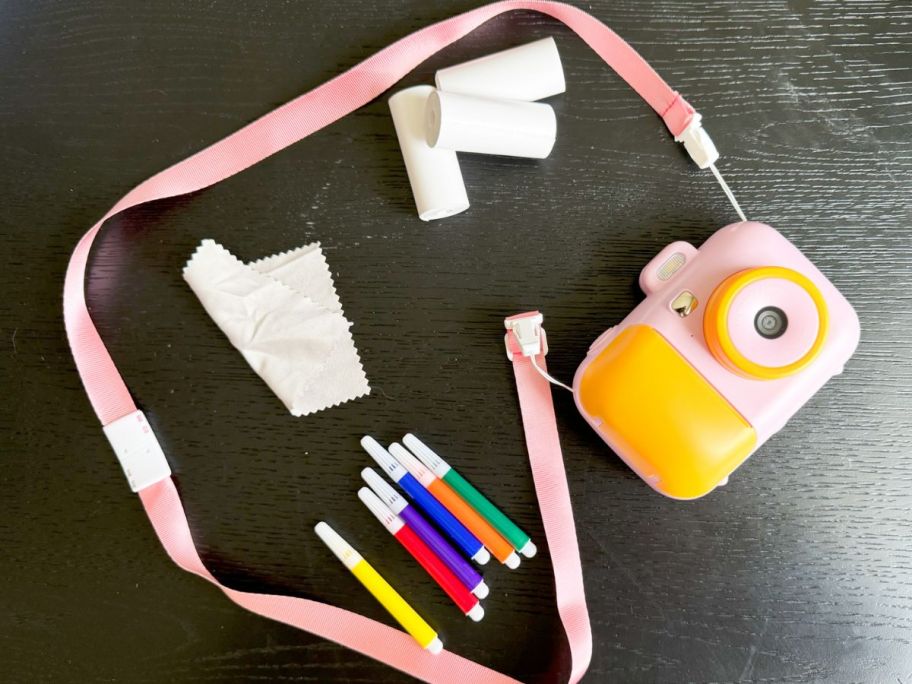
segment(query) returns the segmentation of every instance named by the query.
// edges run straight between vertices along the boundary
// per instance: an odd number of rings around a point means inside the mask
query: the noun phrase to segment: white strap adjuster
[[[699,113],[694,113],[693,117],[684,131],[674,138],[676,142],[682,143],[690,156],[700,169],[705,169],[715,164],[719,157],[718,151],[709,135],[703,128],[701,122],[702,118]]]
[[[709,168],[738,215],[742,221],[747,221],[746,216],[728,185],[716,167],[716,162],[719,158],[719,153],[708,133],[703,129],[701,121],[702,117],[699,113],[695,113],[687,127],[678,135],[674,138],[676,142],[683,143],[687,152],[700,169]]]
[[[142,411],[137,410],[103,427],[104,432],[112,446],[127,478],[132,491],[137,492],[171,475],[171,471],[160,445]]]
[[[572,388],[551,376],[536,360],[539,355],[547,355],[548,349],[546,333],[542,326],[544,315],[536,311],[508,317],[503,321],[507,332],[504,339],[507,357],[509,361],[513,362],[517,345],[523,357],[527,357],[535,371],[548,382],[572,392]]]
[[[509,317],[504,320],[504,325],[507,331],[504,339],[507,358],[512,362],[514,354],[514,349],[511,344],[511,331],[523,356],[533,358],[541,354],[547,354],[548,350],[546,334],[542,327],[543,315],[538,311]]]

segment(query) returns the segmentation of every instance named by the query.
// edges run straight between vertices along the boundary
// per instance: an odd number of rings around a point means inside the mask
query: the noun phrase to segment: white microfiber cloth
[[[370,389],[350,332],[351,323],[345,318],[328,265],[318,242],[245,264],[213,240],[204,240],[184,268],[183,275],[212,319],[294,416],[303,416],[367,394]]]

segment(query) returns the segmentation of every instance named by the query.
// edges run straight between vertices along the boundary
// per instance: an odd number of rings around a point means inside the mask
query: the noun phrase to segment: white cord
[[[748,221],[730,188],[714,164],[709,164],[709,167],[727,197],[742,221]],[[556,379],[538,365],[535,356],[529,356],[530,360],[533,367],[542,377],[552,384],[572,392],[572,388]]]
[[[746,217],[728,185],[714,164],[709,164],[709,167],[727,197],[733,206],[742,221],[747,221]]]
[[[537,372],[550,383],[563,388],[571,392],[573,391],[571,387],[559,381],[552,376],[540,367],[537,363],[535,356],[530,356],[531,363]]]

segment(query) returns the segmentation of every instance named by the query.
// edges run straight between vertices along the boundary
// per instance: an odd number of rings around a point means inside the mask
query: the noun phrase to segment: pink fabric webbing
[[[510,332],[507,339],[513,354],[512,360],[527,447],[536,493],[539,503],[554,574],[558,611],[565,629],[571,653],[571,669],[570,682],[577,682],[584,674],[590,662],[593,648],[590,622],[586,604],[582,571],[575,525],[560,443],[550,384],[546,378],[533,367],[531,359],[522,355]],[[535,356],[539,368],[546,373],[547,369],[544,352]]]
[[[64,318],[71,350],[90,401],[103,426],[137,409],[89,314],[84,291],[87,263],[92,244],[104,222],[113,215],[143,203],[197,191],[232,176],[317,131],[376,98],[424,60],[497,15],[512,10],[529,9],[552,16],[571,28],[649,103],[663,119],[673,136],[684,130],[694,114],[693,108],[664,82],[636,52],[605,25],[583,11],[555,1],[507,0],[487,5],[424,28],[388,46],[351,69],[256,120],[236,132],[144,181],[121,199],[80,239],[70,259],[64,286]],[[325,604],[296,598],[239,592],[218,583],[202,564],[192,542],[184,510],[170,478],[141,491],[139,496],[165,549],[178,565],[216,584],[229,598],[251,611],[331,639],[429,682],[503,682],[511,679],[449,652],[430,657],[399,630]],[[556,575],[568,577],[579,587],[557,592],[574,659],[573,682],[584,673],[592,643],[586,618],[586,640],[582,634],[582,620],[571,593],[582,597],[582,579],[560,569],[566,565],[561,552],[551,549]],[[554,538],[560,550],[564,536],[551,530],[573,530],[569,505],[558,503],[548,476],[539,476],[535,471],[560,465],[559,445],[555,452],[531,454],[537,491],[549,539]]]
[[[260,594],[238,591],[220,584],[208,571],[197,554],[179,496],[172,480],[167,478],[139,492],[143,505],[162,544],[176,564],[218,586],[231,600],[252,612],[312,633],[341,644],[428,682],[463,684],[474,682],[497,684],[516,683],[514,679],[450,652],[445,651],[435,656],[420,648],[407,633],[352,612],[319,602],[295,597]]]

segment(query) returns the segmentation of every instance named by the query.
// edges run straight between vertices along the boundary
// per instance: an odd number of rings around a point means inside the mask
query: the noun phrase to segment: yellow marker
[[[395,590],[371,565],[325,522],[319,522],[314,528],[316,533],[337,557],[403,628],[425,649],[432,653],[437,654],[443,649],[443,644],[434,630]]]

